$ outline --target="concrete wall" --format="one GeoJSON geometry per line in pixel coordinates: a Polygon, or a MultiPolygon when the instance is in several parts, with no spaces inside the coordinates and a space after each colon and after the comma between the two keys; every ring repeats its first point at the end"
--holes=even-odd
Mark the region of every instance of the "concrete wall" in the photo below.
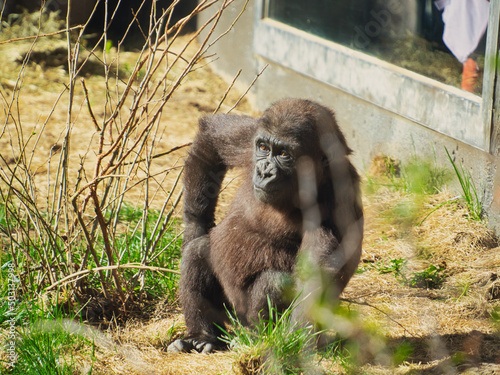
{"type": "MultiPolygon", "coordinates": [[[[436,132],[373,104],[328,85],[300,74],[256,55],[253,49],[253,31],[255,16],[254,2],[250,1],[240,19],[227,35],[214,46],[211,52],[217,54],[218,59],[211,67],[225,79],[231,80],[239,69],[243,69],[237,87],[245,89],[264,66],[270,64],[252,89],[249,97],[256,109],[263,110],[276,100],[286,97],[301,97],[318,101],[335,110],[338,122],[346,136],[350,146],[354,150],[353,161],[357,168],[362,172],[369,168],[371,160],[375,155],[382,154],[388,155],[403,161],[415,154],[419,157],[436,159],[443,166],[450,167],[444,148],[445,147],[456,156],[456,160],[462,162],[473,173],[476,183],[484,192],[489,224],[500,232],[500,189],[495,193],[500,185],[500,171],[497,170],[498,158],[488,153],[436,132]]],[[[237,0],[226,12],[217,28],[218,32],[226,31],[245,4],[243,0],[237,0]]],[[[214,10],[210,10],[200,16],[198,22],[203,23],[214,10]]]]}
{"type": "MultiPolygon", "coordinates": [[[[230,31],[212,47],[211,52],[217,54],[218,59],[211,66],[220,76],[228,81],[232,81],[239,69],[243,70],[235,86],[241,90],[245,90],[255,77],[257,70],[258,63],[252,49],[253,39],[254,8],[252,0],[245,6],[245,1],[238,0],[225,10],[223,16],[219,22],[213,37],[215,37],[228,30],[230,31]],[[243,10],[243,13],[233,28],[232,23],[243,10]]],[[[198,15],[197,23],[200,26],[206,23],[209,18],[213,15],[215,9],[210,8],[198,15]]],[[[208,28],[207,27],[200,37],[205,39],[208,28]]],[[[255,99],[256,90],[254,89],[249,97],[254,96],[250,99],[255,99]]]]}

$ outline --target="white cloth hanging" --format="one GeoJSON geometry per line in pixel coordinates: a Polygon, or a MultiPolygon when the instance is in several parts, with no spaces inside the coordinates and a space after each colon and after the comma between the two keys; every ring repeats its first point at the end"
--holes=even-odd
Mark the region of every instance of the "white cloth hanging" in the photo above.
{"type": "Polygon", "coordinates": [[[439,0],[434,2],[439,10],[444,8],[442,17],[444,24],[443,41],[453,54],[461,63],[465,62],[477,47],[487,27],[489,15],[489,1],[485,0],[439,0]]]}

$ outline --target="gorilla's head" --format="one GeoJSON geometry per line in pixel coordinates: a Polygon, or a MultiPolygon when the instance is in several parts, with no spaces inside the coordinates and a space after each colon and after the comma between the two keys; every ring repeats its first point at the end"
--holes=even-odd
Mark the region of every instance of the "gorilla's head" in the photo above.
{"type": "Polygon", "coordinates": [[[332,113],[315,103],[297,99],[286,99],[272,105],[263,115],[260,119],[257,134],[254,141],[254,166],[253,177],[254,193],[257,199],[263,203],[275,205],[290,204],[298,205],[298,194],[299,178],[314,179],[314,181],[305,181],[306,186],[318,185],[328,170],[328,157],[324,150],[325,146],[320,137],[334,138],[338,140],[336,123],[332,113]],[[313,170],[301,170],[303,166],[313,170]]]}

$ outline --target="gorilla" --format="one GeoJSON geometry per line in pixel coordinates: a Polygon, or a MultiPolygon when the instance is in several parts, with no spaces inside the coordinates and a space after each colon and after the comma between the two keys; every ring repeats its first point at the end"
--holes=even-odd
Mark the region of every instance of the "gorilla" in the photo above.
{"type": "MultiPolygon", "coordinates": [[[[188,335],[169,344],[168,351],[172,353],[193,351],[207,353],[222,347],[220,327],[224,327],[228,320],[226,311],[233,311],[242,323],[251,327],[257,320],[268,317],[268,301],[279,310],[285,309],[299,293],[307,293],[308,298],[320,298],[335,301],[354,273],[360,260],[363,231],[363,215],[360,195],[359,176],[347,157],[351,152],[331,110],[315,102],[301,99],[284,99],[269,107],[260,118],[223,114],[214,115],[200,119],[199,130],[186,160],[184,171],[184,216],[185,230],[181,264],[180,295],[188,335]],[[227,215],[215,226],[215,210],[222,181],[227,170],[234,167],[243,168],[243,182],[230,206],[227,215]],[[319,277],[307,278],[301,276],[299,264],[302,257],[317,268],[319,277]]],[[[298,319],[311,320],[308,308],[297,309],[298,319]]]]}

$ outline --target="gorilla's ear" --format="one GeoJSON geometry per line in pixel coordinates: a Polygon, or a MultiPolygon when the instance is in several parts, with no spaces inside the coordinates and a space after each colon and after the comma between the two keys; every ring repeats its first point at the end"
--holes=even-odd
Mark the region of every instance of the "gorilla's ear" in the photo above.
{"type": "Polygon", "coordinates": [[[329,168],[329,166],[330,164],[327,156],[323,154],[321,160],[321,164],[323,168],[329,168]]]}

